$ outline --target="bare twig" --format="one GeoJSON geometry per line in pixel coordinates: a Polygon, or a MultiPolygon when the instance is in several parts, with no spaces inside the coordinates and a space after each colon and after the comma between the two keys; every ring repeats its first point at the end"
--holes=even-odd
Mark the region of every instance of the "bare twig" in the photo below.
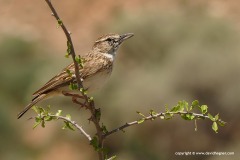
{"type": "MultiPolygon", "coordinates": [[[[162,112],[152,115],[150,115],[146,117],[141,119],[142,120],[146,121],[149,120],[153,120],[158,117],[165,116],[167,114],[179,115],[192,114],[194,117],[194,119],[203,119],[208,118],[208,119],[210,118],[206,115],[190,112],[187,112],[184,111],[180,112],[162,112]]],[[[116,132],[121,131],[126,128],[134,125],[140,124],[139,121],[132,121],[134,122],[130,122],[123,125],[106,133],[105,135],[104,133],[104,138],[105,138],[116,132]]]]}
{"type": "Polygon", "coordinates": [[[63,116],[59,116],[50,114],[50,115],[47,116],[58,118],[56,119],[61,119],[70,123],[82,133],[80,134],[83,134],[90,142],[92,140],[91,136],[88,134],[86,132],[82,127],[83,126],[79,126],[75,121],[71,120],[68,118],[63,116]]]}

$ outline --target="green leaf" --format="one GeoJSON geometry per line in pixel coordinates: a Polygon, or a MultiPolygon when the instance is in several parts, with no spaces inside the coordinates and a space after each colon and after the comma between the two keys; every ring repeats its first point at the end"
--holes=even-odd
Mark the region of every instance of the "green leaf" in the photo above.
{"type": "Polygon", "coordinates": [[[66,58],[70,58],[69,57],[70,54],[67,52],[64,57],[66,58]]]}
{"type": "Polygon", "coordinates": [[[39,117],[35,117],[35,122],[33,128],[34,130],[40,123],[41,125],[42,119],[39,117]]]}
{"type": "Polygon", "coordinates": [[[225,127],[226,122],[223,121],[219,119],[217,122],[219,125],[223,127],[224,125],[225,127]]]}
{"type": "Polygon", "coordinates": [[[194,100],[191,105],[188,111],[192,111],[194,108],[199,107],[199,101],[198,100],[194,100]]]}
{"type": "Polygon", "coordinates": [[[80,92],[84,95],[87,95],[87,90],[83,88],[80,88],[80,92]]]}
{"type": "Polygon", "coordinates": [[[43,112],[42,112],[44,116],[47,116],[49,112],[48,107],[47,109],[43,109],[43,112]]]}
{"type": "Polygon", "coordinates": [[[39,107],[39,114],[41,114],[45,112],[45,110],[41,107],[39,107]]]}
{"type": "Polygon", "coordinates": [[[44,121],[50,121],[54,118],[51,116],[45,116],[44,119],[44,121]]]}
{"type": "Polygon", "coordinates": [[[37,114],[41,114],[47,112],[41,107],[33,106],[32,108],[37,114]]]}
{"type": "Polygon", "coordinates": [[[165,111],[168,112],[170,111],[167,104],[166,106],[165,104],[165,111]]]}
{"type": "Polygon", "coordinates": [[[95,135],[91,141],[90,140],[90,145],[92,145],[97,152],[99,149],[100,149],[98,141],[98,139],[95,135]]]}
{"type": "Polygon", "coordinates": [[[192,111],[194,107],[191,105],[188,111],[188,112],[192,111]]]}
{"type": "Polygon", "coordinates": [[[178,105],[176,106],[175,106],[169,111],[172,112],[178,112],[180,108],[180,106],[178,105]]]}
{"type": "Polygon", "coordinates": [[[218,126],[216,122],[213,122],[212,127],[212,129],[216,132],[214,133],[218,133],[218,126]]]}
{"type": "Polygon", "coordinates": [[[67,41],[67,55],[70,55],[71,53],[71,45],[70,41],[67,41]]]}
{"type": "Polygon", "coordinates": [[[182,103],[183,106],[180,111],[184,111],[184,107],[188,112],[189,107],[188,102],[184,101],[182,102],[183,104],[182,103]]]}
{"type": "Polygon", "coordinates": [[[219,114],[218,114],[216,115],[215,115],[214,119],[215,117],[215,121],[218,121],[219,117],[219,114]]]}
{"type": "Polygon", "coordinates": [[[71,115],[69,114],[67,114],[66,117],[68,120],[71,120],[71,115]]]}
{"type": "Polygon", "coordinates": [[[38,115],[40,113],[39,108],[37,106],[33,106],[32,108],[38,115]]]}
{"type": "Polygon", "coordinates": [[[139,122],[136,123],[140,124],[144,122],[146,120],[143,118],[137,121],[139,122]]]}
{"type": "Polygon", "coordinates": [[[185,114],[182,114],[181,117],[185,120],[193,120],[195,117],[193,114],[189,113],[185,114]]]}
{"type": "Polygon", "coordinates": [[[56,114],[54,115],[58,116],[61,116],[62,112],[62,110],[58,110],[56,114]]]}
{"type": "Polygon", "coordinates": [[[69,129],[73,131],[74,131],[73,125],[69,122],[68,121],[64,121],[64,127],[63,125],[62,129],[69,129]]]}
{"type": "Polygon", "coordinates": [[[81,68],[83,68],[83,59],[79,56],[75,56],[75,59],[77,63],[78,63],[81,68]]]}
{"type": "Polygon", "coordinates": [[[105,154],[104,155],[105,159],[103,160],[110,160],[105,158],[107,158],[107,154],[109,153],[109,149],[105,147],[106,148],[100,148],[98,151],[98,152],[101,151],[105,154]]]}
{"type": "Polygon", "coordinates": [[[67,50],[67,54],[70,55],[71,53],[71,48],[68,48],[67,50]]]}
{"type": "Polygon", "coordinates": [[[71,72],[68,68],[66,71],[71,78],[73,74],[72,72],[71,74],[71,72]]]}
{"type": "Polygon", "coordinates": [[[73,83],[70,83],[69,88],[71,90],[77,90],[78,88],[77,84],[73,83]]]}
{"type": "Polygon", "coordinates": [[[101,112],[100,108],[98,109],[96,109],[95,112],[95,116],[99,122],[101,118],[101,112]]]}
{"type": "Polygon", "coordinates": [[[102,130],[104,134],[108,133],[108,131],[105,125],[102,123],[102,130]]]}
{"type": "Polygon", "coordinates": [[[200,107],[202,114],[203,114],[207,113],[208,109],[207,105],[203,105],[200,107]]]}
{"type": "Polygon", "coordinates": [[[59,19],[57,20],[58,24],[57,28],[58,28],[63,25],[63,24],[62,20],[59,19]]]}
{"type": "Polygon", "coordinates": [[[157,114],[154,110],[150,110],[150,113],[148,113],[152,116],[156,116],[157,114]]]}
{"type": "Polygon", "coordinates": [[[149,113],[150,115],[151,116],[152,116],[151,120],[155,120],[157,117],[156,118],[157,114],[154,110],[151,109],[149,113]]]}
{"type": "Polygon", "coordinates": [[[188,113],[187,115],[186,113],[186,117],[190,120],[192,120],[196,117],[192,114],[188,113]]]}
{"type": "Polygon", "coordinates": [[[192,103],[192,107],[194,108],[199,106],[199,101],[198,100],[194,100],[192,103]]]}
{"type": "Polygon", "coordinates": [[[179,101],[176,107],[175,105],[171,110],[171,112],[179,112],[184,111],[184,109],[185,107],[188,111],[188,103],[185,101],[179,101]]]}
{"type": "Polygon", "coordinates": [[[166,113],[164,117],[165,120],[168,120],[173,118],[173,114],[171,113],[166,113]]]}
{"type": "Polygon", "coordinates": [[[93,97],[89,97],[88,102],[92,102],[94,99],[93,97]]]}
{"type": "Polygon", "coordinates": [[[70,48],[71,46],[71,45],[70,41],[67,41],[67,47],[70,48]]]}
{"type": "Polygon", "coordinates": [[[140,112],[139,111],[135,111],[138,112],[136,113],[145,118],[146,118],[146,116],[140,112]]]}
{"type": "Polygon", "coordinates": [[[43,119],[41,122],[41,125],[44,129],[45,127],[45,121],[43,119]]]}
{"type": "Polygon", "coordinates": [[[42,122],[35,122],[33,128],[34,129],[42,122]]]}
{"type": "Polygon", "coordinates": [[[211,121],[215,121],[215,118],[209,113],[208,112],[208,116],[211,121]]]}
{"type": "Polygon", "coordinates": [[[179,101],[178,104],[180,106],[179,111],[184,111],[184,109],[185,107],[188,111],[188,103],[187,102],[183,100],[184,101],[179,101]]]}

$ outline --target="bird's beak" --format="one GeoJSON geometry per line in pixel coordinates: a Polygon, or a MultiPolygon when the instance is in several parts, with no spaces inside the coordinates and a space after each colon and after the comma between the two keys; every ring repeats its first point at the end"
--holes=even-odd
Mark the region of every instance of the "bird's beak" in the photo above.
{"type": "Polygon", "coordinates": [[[132,33],[125,33],[127,34],[120,35],[119,43],[120,42],[121,43],[126,40],[132,37],[133,36],[135,35],[132,33]]]}

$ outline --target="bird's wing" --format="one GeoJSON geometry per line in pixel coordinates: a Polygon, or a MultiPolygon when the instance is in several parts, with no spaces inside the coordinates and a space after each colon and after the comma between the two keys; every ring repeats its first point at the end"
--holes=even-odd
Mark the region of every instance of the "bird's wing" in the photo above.
{"type": "MultiPolygon", "coordinates": [[[[74,68],[74,64],[73,63],[69,65],[65,68],[58,74],[48,81],[45,85],[35,92],[32,94],[35,96],[39,95],[43,93],[45,93],[51,90],[53,90],[59,86],[66,83],[70,83],[74,78],[69,74],[68,69],[72,74],[72,70],[71,68],[75,69],[74,68]]],[[[74,74],[74,69],[73,72],[74,74]]]]}
{"type": "MultiPolygon", "coordinates": [[[[106,68],[111,67],[112,67],[112,63],[105,57],[101,57],[101,55],[93,54],[89,54],[82,58],[84,59],[83,67],[84,68],[80,69],[80,76],[83,80],[95,74],[96,73],[106,69],[106,68]]],[[[75,76],[71,76],[68,71],[70,71],[70,73],[74,73],[75,69],[74,67],[74,63],[72,63],[62,70],[59,74],[55,76],[51,79],[42,87],[34,93],[32,94],[35,96],[42,94],[60,87],[62,86],[69,85],[71,81],[72,82],[75,82],[76,80],[75,76]]]]}
{"type": "Polygon", "coordinates": [[[110,59],[105,56],[101,54],[93,54],[89,53],[84,59],[83,68],[80,72],[81,78],[85,79],[93,75],[95,75],[95,73],[100,72],[104,70],[112,67],[112,63],[110,59]]]}

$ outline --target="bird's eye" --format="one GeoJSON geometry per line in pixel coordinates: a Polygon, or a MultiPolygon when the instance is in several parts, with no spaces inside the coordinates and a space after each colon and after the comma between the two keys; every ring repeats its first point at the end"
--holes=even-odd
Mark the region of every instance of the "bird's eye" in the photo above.
{"type": "Polygon", "coordinates": [[[110,45],[113,45],[114,44],[114,40],[110,38],[107,39],[107,40],[110,45]]]}

